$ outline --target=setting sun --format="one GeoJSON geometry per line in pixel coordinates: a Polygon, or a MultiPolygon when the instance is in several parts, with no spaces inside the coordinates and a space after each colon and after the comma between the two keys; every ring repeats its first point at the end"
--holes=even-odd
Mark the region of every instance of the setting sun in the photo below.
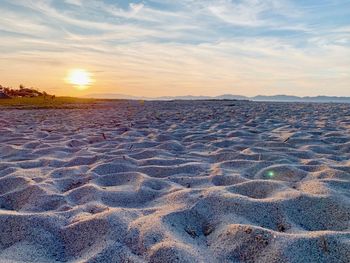
{"type": "Polygon", "coordinates": [[[83,69],[75,69],[70,71],[68,76],[67,78],[67,82],[73,85],[77,88],[81,90],[87,89],[91,84],[92,82],[91,75],[92,74],[87,71],[83,69]]]}

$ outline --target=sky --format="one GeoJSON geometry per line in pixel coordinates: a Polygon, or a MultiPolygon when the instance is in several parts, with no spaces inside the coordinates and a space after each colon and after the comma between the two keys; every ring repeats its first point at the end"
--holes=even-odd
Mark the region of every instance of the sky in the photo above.
{"type": "Polygon", "coordinates": [[[285,94],[302,96],[325,95],[350,96],[350,0],[184,0],[180,1],[160,0],[129,1],[105,0],[0,0],[0,85],[16,87],[22,84],[59,95],[79,96],[94,93],[113,93],[152,97],[157,96],[238,94],[247,96],[285,94]],[[87,70],[94,80],[87,90],[79,90],[67,81],[67,73],[76,68],[87,70]]]}

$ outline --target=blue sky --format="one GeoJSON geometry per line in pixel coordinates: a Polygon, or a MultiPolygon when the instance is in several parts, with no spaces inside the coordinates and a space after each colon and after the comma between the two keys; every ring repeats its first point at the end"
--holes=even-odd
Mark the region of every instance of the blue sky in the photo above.
{"type": "Polygon", "coordinates": [[[150,96],[167,95],[217,95],[227,93],[249,95],[265,94],[324,95],[350,96],[350,1],[340,0],[301,1],[283,0],[202,0],[164,1],[60,0],[1,0],[0,5],[0,58],[2,62],[0,66],[1,84],[17,86],[20,82],[59,94],[77,95],[80,91],[75,90],[63,81],[68,71],[74,68],[82,68],[91,72],[95,82],[85,93],[103,92],[150,96]]]}

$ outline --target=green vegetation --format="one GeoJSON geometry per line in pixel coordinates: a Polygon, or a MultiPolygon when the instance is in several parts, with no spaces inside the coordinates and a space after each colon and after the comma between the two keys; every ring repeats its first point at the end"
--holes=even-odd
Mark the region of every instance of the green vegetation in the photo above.
{"type": "Polygon", "coordinates": [[[69,97],[48,97],[40,96],[38,97],[18,97],[6,99],[0,99],[0,109],[8,108],[23,109],[49,109],[70,108],[78,108],[88,106],[87,104],[96,104],[101,100],[69,97]]]}
{"type": "Polygon", "coordinates": [[[0,93],[2,94],[1,98],[8,97],[13,97],[11,98],[18,97],[32,97],[45,96],[43,97],[49,96],[53,96],[46,93],[45,91],[41,92],[36,89],[31,87],[32,88],[25,87],[25,86],[21,84],[18,89],[14,89],[9,87],[4,87],[0,85],[0,93]]]}

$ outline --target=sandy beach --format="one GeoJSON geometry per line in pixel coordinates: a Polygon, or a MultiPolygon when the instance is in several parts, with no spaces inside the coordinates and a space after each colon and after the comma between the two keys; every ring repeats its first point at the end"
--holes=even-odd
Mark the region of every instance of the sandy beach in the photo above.
{"type": "Polygon", "coordinates": [[[0,262],[211,262],[350,262],[350,105],[345,104],[270,103],[239,101],[176,101],[162,102],[116,101],[69,109],[54,109],[28,110],[0,109],[0,262]]]}

